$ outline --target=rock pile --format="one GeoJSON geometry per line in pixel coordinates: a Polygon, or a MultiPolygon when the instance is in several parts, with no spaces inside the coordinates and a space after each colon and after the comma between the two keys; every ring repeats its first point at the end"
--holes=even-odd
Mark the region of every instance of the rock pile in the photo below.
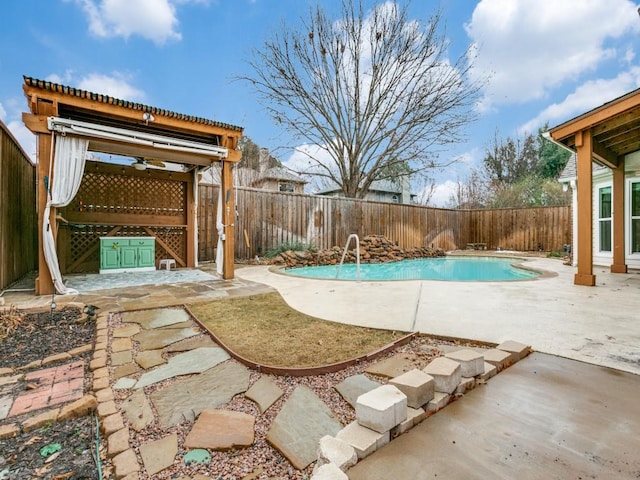
{"type": "MultiPolygon", "coordinates": [[[[385,263],[417,258],[438,257],[446,255],[443,250],[425,247],[402,248],[382,235],[369,235],[360,240],[360,263],[385,263]]],[[[307,250],[303,251],[286,251],[279,254],[269,262],[276,265],[283,265],[287,267],[296,267],[339,264],[342,255],[343,247],[335,246],[329,249],[315,252],[307,250]]],[[[348,251],[345,257],[344,263],[356,263],[356,252],[355,248],[348,251]]]]}

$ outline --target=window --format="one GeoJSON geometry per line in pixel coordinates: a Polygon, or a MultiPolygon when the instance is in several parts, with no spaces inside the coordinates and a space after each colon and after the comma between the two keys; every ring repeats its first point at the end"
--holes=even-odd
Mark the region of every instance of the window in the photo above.
{"type": "Polygon", "coordinates": [[[599,250],[602,252],[612,252],[612,187],[610,186],[599,188],[598,200],[599,202],[599,250]]]}
{"type": "Polygon", "coordinates": [[[631,227],[631,253],[640,253],[640,181],[636,182],[632,182],[630,187],[631,207],[630,215],[631,227]]]}
{"type": "Polygon", "coordinates": [[[279,185],[279,191],[282,192],[294,192],[295,190],[293,183],[289,182],[280,182],[279,185]]]}
{"type": "Polygon", "coordinates": [[[399,203],[399,199],[398,195],[394,194],[392,197],[392,203],[399,203]]]}

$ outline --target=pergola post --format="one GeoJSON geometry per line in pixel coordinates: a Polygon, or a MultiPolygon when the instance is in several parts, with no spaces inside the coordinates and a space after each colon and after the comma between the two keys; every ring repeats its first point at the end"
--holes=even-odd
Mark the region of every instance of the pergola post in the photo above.
{"type": "Polygon", "coordinates": [[[624,216],[625,207],[624,156],[618,160],[618,168],[612,169],[613,179],[613,203],[612,207],[613,239],[613,261],[610,267],[611,273],[627,273],[627,266],[625,262],[625,214],[624,216]]]}
{"type": "Polygon", "coordinates": [[[222,210],[222,220],[224,227],[224,233],[225,237],[224,246],[223,279],[234,279],[235,237],[235,197],[233,189],[232,163],[227,161],[223,161],[222,166],[221,182],[223,209],[222,210]]]}
{"type": "Polygon", "coordinates": [[[593,273],[593,241],[592,232],[593,220],[592,163],[593,153],[592,134],[590,128],[576,133],[575,143],[577,151],[577,193],[579,210],[578,211],[577,225],[578,235],[577,241],[578,247],[578,257],[577,272],[574,277],[574,285],[594,286],[596,277],[593,273]]]}
{"type": "MultiPolygon", "coordinates": [[[[38,275],[35,281],[35,291],[36,295],[50,295],[55,293],[55,289],[49,268],[44,257],[43,236],[43,227],[47,221],[44,218],[44,213],[48,198],[47,186],[50,185],[51,179],[49,175],[52,170],[52,160],[53,138],[51,134],[37,133],[37,200],[38,226],[37,234],[38,242],[38,275]]],[[[37,100],[30,105],[32,113],[42,115],[55,115],[56,109],[54,103],[37,100]]],[[[49,221],[51,228],[56,229],[56,224],[55,219],[56,213],[56,209],[51,207],[49,221]]]]}

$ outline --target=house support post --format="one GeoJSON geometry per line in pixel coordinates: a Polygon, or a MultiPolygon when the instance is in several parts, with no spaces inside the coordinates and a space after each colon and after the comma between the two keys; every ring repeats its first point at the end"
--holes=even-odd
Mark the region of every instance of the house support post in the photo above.
{"type": "Polygon", "coordinates": [[[613,169],[613,207],[612,211],[613,235],[613,262],[610,268],[611,273],[627,273],[627,266],[625,263],[625,206],[624,161],[624,157],[619,159],[617,168],[613,169]]]}
{"type": "Polygon", "coordinates": [[[593,198],[592,171],[593,143],[591,130],[584,130],[576,133],[577,165],[577,183],[578,213],[577,224],[578,236],[577,240],[578,250],[577,272],[574,277],[574,285],[594,286],[596,278],[593,272],[593,198]]]}
{"type": "Polygon", "coordinates": [[[235,197],[233,189],[233,181],[232,162],[226,161],[222,161],[222,168],[221,183],[223,207],[222,212],[222,222],[223,220],[225,239],[224,244],[223,279],[234,279],[235,238],[235,197]]]}

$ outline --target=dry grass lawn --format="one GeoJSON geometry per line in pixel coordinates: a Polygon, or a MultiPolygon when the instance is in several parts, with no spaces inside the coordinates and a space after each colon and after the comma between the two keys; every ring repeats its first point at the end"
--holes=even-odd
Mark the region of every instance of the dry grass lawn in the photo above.
{"type": "Polygon", "coordinates": [[[213,301],[208,303],[189,306],[195,316],[233,350],[244,357],[260,364],[281,367],[308,367],[325,365],[353,358],[373,351],[401,337],[403,333],[351,326],[322,320],[305,315],[289,307],[278,293],[272,293],[213,301]]]}

